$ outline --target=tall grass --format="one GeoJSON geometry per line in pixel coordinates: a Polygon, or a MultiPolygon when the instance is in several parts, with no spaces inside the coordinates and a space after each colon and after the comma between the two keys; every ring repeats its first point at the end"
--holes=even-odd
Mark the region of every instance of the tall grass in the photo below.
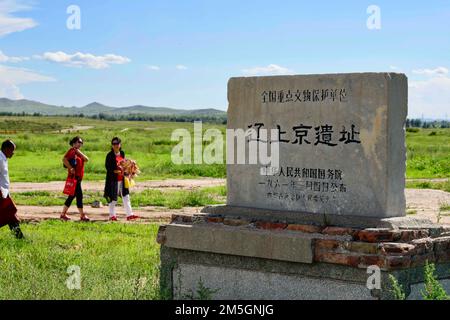
{"type": "MultiPolygon", "coordinates": [[[[170,141],[173,130],[183,128],[193,132],[193,125],[188,123],[105,121],[80,118],[59,118],[55,117],[31,118],[21,118],[16,121],[8,117],[0,117],[0,121],[10,129],[8,134],[0,132],[0,139],[12,138],[18,146],[16,154],[10,162],[10,172],[11,180],[17,182],[35,182],[60,181],[66,179],[67,171],[63,169],[62,160],[63,156],[70,147],[68,143],[76,134],[82,136],[85,142],[83,150],[90,159],[86,166],[86,173],[85,180],[97,181],[105,179],[105,158],[110,149],[110,142],[113,137],[118,136],[122,139],[124,150],[129,158],[137,160],[142,172],[140,179],[145,180],[163,179],[173,177],[183,178],[212,177],[223,178],[226,174],[226,164],[208,165],[204,164],[198,165],[174,165],[171,160],[171,151],[178,141],[170,141]],[[59,130],[54,130],[54,123],[64,123],[64,128],[70,128],[74,126],[89,126],[93,129],[68,133],[59,130]],[[130,129],[122,132],[124,128],[130,129]],[[29,130],[26,124],[30,125],[29,130]],[[36,126],[40,124],[40,128],[36,126]]],[[[225,126],[204,124],[203,129],[217,128],[225,133],[225,126]]]]}
{"type": "Polygon", "coordinates": [[[0,300],[9,299],[102,299],[159,299],[159,245],[155,242],[158,225],[95,224],[63,223],[56,221],[48,221],[36,225],[26,224],[22,226],[26,239],[21,242],[12,237],[7,227],[0,229],[0,300]],[[70,266],[80,266],[81,290],[70,290],[66,283],[71,275],[67,271],[70,266]]]}
{"type": "Polygon", "coordinates": [[[450,177],[450,129],[422,129],[417,132],[407,132],[406,136],[407,146],[407,178],[443,178],[450,177]],[[435,133],[431,135],[432,131],[435,133]]]}

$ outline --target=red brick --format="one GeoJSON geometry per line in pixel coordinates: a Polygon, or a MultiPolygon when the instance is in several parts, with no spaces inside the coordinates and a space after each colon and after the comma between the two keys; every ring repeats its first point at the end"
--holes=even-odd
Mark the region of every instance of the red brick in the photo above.
{"type": "Polygon", "coordinates": [[[410,244],[402,243],[382,243],[381,246],[381,250],[383,254],[388,255],[410,255],[414,252],[415,246],[410,244]]]}
{"type": "Polygon", "coordinates": [[[423,239],[419,239],[411,241],[411,244],[415,246],[415,254],[420,255],[428,253],[433,251],[433,242],[431,238],[425,238],[423,239]]]}
{"type": "Polygon", "coordinates": [[[429,233],[428,230],[402,230],[400,233],[400,241],[405,242],[409,242],[416,239],[420,239],[429,237],[429,233]]]}
{"type": "Polygon", "coordinates": [[[194,218],[190,215],[173,214],[172,217],[171,222],[188,223],[192,223],[193,219],[194,218]]]}
{"type": "Polygon", "coordinates": [[[359,267],[362,268],[368,268],[366,267],[371,266],[375,265],[381,268],[384,268],[385,266],[385,257],[380,255],[362,255],[360,258],[360,262],[359,267]]]}
{"type": "Polygon", "coordinates": [[[319,233],[321,232],[323,228],[318,226],[310,225],[293,224],[289,224],[287,227],[287,230],[296,231],[307,233],[319,233]]]}
{"type": "Polygon", "coordinates": [[[224,222],[224,218],[222,217],[207,217],[206,219],[208,223],[222,223],[224,222]]]}
{"type": "Polygon", "coordinates": [[[256,227],[261,229],[272,230],[281,230],[286,229],[287,225],[286,223],[280,223],[268,222],[258,221],[260,222],[256,222],[256,227]]]}
{"type": "Polygon", "coordinates": [[[411,261],[411,257],[409,256],[386,256],[385,258],[386,264],[386,268],[389,269],[395,269],[406,268],[410,267],[411,261]]]}
{"type": "Polygon", "coordinates": [[[345,248],[345,244],[342,241],[329,239],[316,239],[315,242],[315,248],[316,250],[329,251],[335,251],[339,249],[342,250],[345,248]]]}
{"type": "Polygon", "coordinates": [[[392,242],[394,241],[400,236],[400,232],[392,230],[380,229],[366,229],[358,232],[357,238],[361,241],[374,243],[377,242],[392,242]]]}
{"type": "Polygon", "coordinates": [[[248,225],[249,223],[249,221],[242,219],[237,219],[225,218],[223,222],[225,225],[232,226],[239,226],[248,225]]]}
{"type": "Polygon", "coordinates": [[[354,267],[358,267],[359,263],[360,257],[356,255],[352,255],[347,253],[340,253],[326,252],[320,251],[315,253],[315,257],[314,258],[315,262],[322,262],[336,264],[349,266],[354,267]]]}
{"type": "Polygon", "coordinates": [[[323,234],[332,235],[349,235],[353,237],[358,234],[358,233],[360,230],[350,228],[334,227],[326,227],[322,232],[323,234]]]}
{"type": "Polygon", "coordinates": [[[450,251],[450,236],[445,236],[447,237],[443,237],[435,238],[433,239],[434,251],[437,252],[441,252],[450,251]]]}
{"type": "Polygon", "coordinates": [[[349,251],[367,254],[375,254],[379,253],[380,249],[380,245],[377,243],[358,242],[350,241],[352,242],[348,242],[346,247],[349,251]]]}

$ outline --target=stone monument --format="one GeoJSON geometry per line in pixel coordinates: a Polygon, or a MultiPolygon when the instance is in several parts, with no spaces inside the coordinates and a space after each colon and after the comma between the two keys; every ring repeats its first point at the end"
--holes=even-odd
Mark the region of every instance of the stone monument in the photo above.
{"type": "Polygon", "coordinates": [[[180,299],[192,297],[199,284],[211,289],[212,298],[220,299],[392,299],[390,274],[399,279],[410,298],[416,298],[423,280],[422,268],[426,261],[437,263],[439,275],[446,286],[450,286],[450,232],[443,227],[427,221],[405,217],[405,165],[406,155],[404,126],[407,113],[407,79],[405,75],[394,73],[359,73],[318,75],[232,78],[228,83],[227,178],[228,195],[227,205],[207,207],[195,216],[174,216],[171,224],[160,227],[159,237],[162,264],[161,287],[169,297],[180,299]],[[379,285],[368,283],[368,270],[380,271],[379,285]]]}

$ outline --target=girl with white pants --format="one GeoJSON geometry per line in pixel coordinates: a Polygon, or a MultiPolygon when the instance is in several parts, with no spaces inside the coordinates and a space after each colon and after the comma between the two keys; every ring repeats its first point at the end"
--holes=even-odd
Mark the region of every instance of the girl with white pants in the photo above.
{"type": "MultiPolygon", "coordinates": [[[[128,194],[124,196],[122,195],[123,181],[119,181],[118,184],[118,196],[121,196],[123,201],[123,205],[126,213],[127,219],[128,220],[133,220],[129,218],[134,216],[133,213],[131,204],[130,195],[128,194]]],[[[116,214],[116,208],[117,202],[118,201],[114,200],[109,203],[109,210],[110,220],[116,220],[113,218],[117,219],[116,214]]]]}
{"type": "Polygon", "coordinates": [[[112,140],[112,147],[105,160],[105,165],[107,172],[104,195],[108,202],[109,206],[110,221],[117,221],[116,210],[117,201],[119,196],[123,198],[123,203],[126,213],[128,221],[138,219],[139,217],[133,214],[129,193],[129,189],[124,187],[124,182],[125,178],[123,170],[120,164],[125,158],[125,154],[122,150],[121,145],[121,140],[117,137],[112,140]]]}

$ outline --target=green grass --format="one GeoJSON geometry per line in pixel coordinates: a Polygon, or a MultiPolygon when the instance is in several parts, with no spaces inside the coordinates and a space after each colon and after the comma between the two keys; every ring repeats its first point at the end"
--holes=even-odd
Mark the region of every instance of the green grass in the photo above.
{"type": "MultiPolygon", "coordinates": [[[[170,178],[188,178],[207,177],[226,178],[226,164],[206,165],[174,165],[171,160],[171,151],[178,142],[170,140],[173,130],[183,128],[193,132],[193,123],[149,122],[107,121],[80,118],[50,117],[0,117],[0,139],[13,138],[19,148],[10,163],[10,170],[11,180],[15,182],[35,182],[60,181],[66,179],[66,172],[63,168],[61,159],[69,147],[68,143],[71,138],[79,133],[85,141],[84,151],[92,160],[87,164],[85,180],[98,181],[105,179],[104,159],[110,148],[110,141],[115,136],[121,136],[128,157],[137,160],[142,170],[141,180],[150,180],[170,178]],[[92,126],[93,129],[78,132],[64,133],[60,130],[73,126],[92,126]]],[[[407,154],[407,178],[450,178],[450,129],[434,129],[409,130],[406,134],[407,154]]],[[[215,128],[225,134],[226,125],[204,124],[203,130],[215,128]]]]}
{"type": "Polygon", "coordinates": [[[407,154],[407,178],[446,178],[450,177],[450,129],[437,129],[421,129],[417,132],[406,132],[407,154]]]}
{"type": "MultiPolygon", "coordinates": [[[[10,177],[13,182],[37,182],[60,181],[65,180],[67,173],[62,164],[62,157],[69,148],[68,142],[76,135],[82,136],[85,142],[83,150],[90,159],[86,166],[86,173],[85,180],[98,181],[105,179],[105,171],[104,164],[106,155],[110,150],[111,139],[116,136],[121,137],[124,150],[129,158],[137,160],[142,172],[139,179],[144,180],[150,180],[170,178],[187,178],[210,177],[224,178],[226,174],[226,164],[206,165],[174,165],[171,160],[171,151],[178,141],[171,141],[172,130],[184,128],[193,133],[193,125],[188,123],[149,122],[106,121],[78,118],[45,117],[41,118],[25,117],[16,118],[12,117],[0,117],[0,123],[8,128],[7,134],[0,129],[0,139],[12,138],[18,146],[16,154],[10,162],[10,177]],[[65,133],[54,128],[57,123],[64,123],[66,129],[75,126],[90,126],[94,128],[88,130],[65,133]],[[42,127],[37,127],[40,122],[42,127]]],[[[219,125],[203,124],[203,130],[216,128],[225,133],[225,125],[219,125]]]]}
{"type": "Polygon", "coordinates": [[[103,300],[126,299],[160,299],[159,290],[159,245],[155,242],[158,226],[154,224],[150,225],[136,224],[131,225],[91,223],[87,224],[73,223],[64,223],[57,221],[48,221],[36,225],[26,224],[21,225],[27,239],[21,241],[13,238],[7,227],[0,229],[0,300],[9,299],[82,299],[99,299],[103,300]],[[68,290],[66,283],[69,276],[67,269],[73,265],[79,266],[81,274],[81,290],[68,290]]]}
{"type": "Polygon", "coordinates": [[[440,211],[450,211],[450,204],[448,203],[444,203],[440,205],[440,211]]]}
{"type": "MultiPolygon", "coordinates": [[[[167,190],[163,191],[151,189],[131,194],[132,207],[157,206],[166,207],[172,209],[177,209],[185,207],[198,207],[215,204],[220,204],[225,202],[226,190],[226,186],[212,187],[190,190],[167,190]]],[[[42,191],[33,192],[15,193],[14,200],[18,205],[41,206],[62,206],[67,196],[61,193],[42,191]]],[[[84,192],[84,201],[87,205],[97,200],[105,203],[102,192],[84,192]]]]}
{"type": "Polygon", "coordinates": [[[407,181],[406,184],[406,188],[423,189],[427,189],[444,190],[442,191],[450,192],[450,181],[439,182],[427,181],[421,182],[423,181],[407,181]]]}

